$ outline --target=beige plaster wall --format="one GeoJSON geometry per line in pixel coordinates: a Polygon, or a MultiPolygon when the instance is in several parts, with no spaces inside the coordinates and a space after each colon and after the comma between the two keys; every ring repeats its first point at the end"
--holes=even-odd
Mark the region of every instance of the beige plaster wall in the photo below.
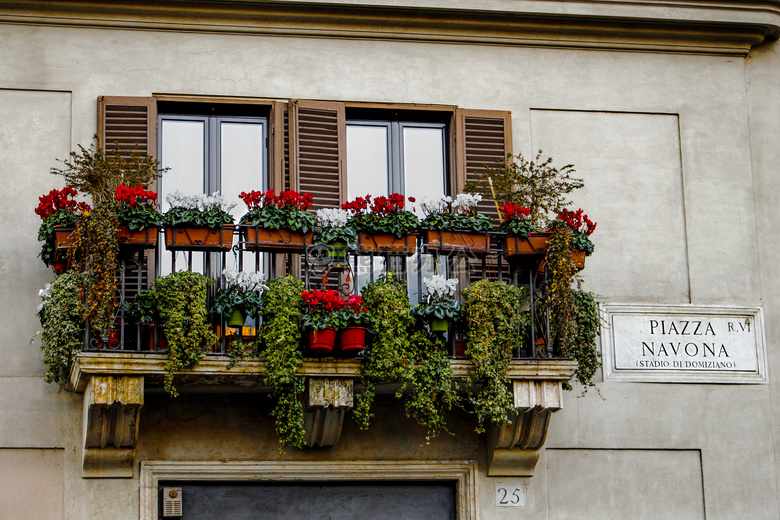
{"type": "MultiPolygon", "coordinates": [[[[703,303],[751,305],[765,304],[770,370],[779,362],[772,352],[778,341],[777,299],[766,299],[777,282],[770,263],[778,246],[756,237],[777,231],[774,147],[780,129],[770,115],[778,110],[771,98],[777,78],[763,75],[767,67],[777,67],[776,44],[757,52],[761,63],[748,66],[758,85],[747,83],[744,60],[725,57],[463,45],[0,25],[0,109],[6,117],[0,128],[0,176],[7,182],[0,194],[0,220],[15,223],[0,233],[1,238],[17,237],[17,244],[0,250],[1,329],[0,406],[0,447],[64,447],[62,467],[63,518],[129,519],[138,517],[138,480],[83,480],[80,475],[81,399],[43,384],[38,345],[27,343],[39,324],[34,316],[37,290],[52,277],[37,259],[37,218],[32,212],[38,196],[60,183],[46,171],[78,143],[88,144],[94,131],[98,95],[180,94],[428,103],[513,111],[514,150],[530,153],[541,146],[562,164],[573,161],[589,186],[576,198],[599,222],[596,253],[585,272],[588,288],[615,302],[703,303]],[[713,229],[713,220],[725,215],[728,223],[713,229]],[[757,119],[762,133],[749,133],[757,119]]],[[[339,447],[321,452],[287,453],[286,459],[448,458],[478,460],[482,472],[477,484],[482,519],[565,518],[573,505],[588,504],[589,517],[657,518],[632,497],[611,502],[604,489],[636,494],[651,487],[665,472],[684,472],[657,489],[662,493],[678,492],[671,505],[699,496],[710,520],[778,518],[773,428],[780,428],[769,385],[667,385],[606,382],[583,398],[567,393],[564,410],[554,416],[547,446],[533,479],[486,478],[484,442],[470,433],[471,423],[454,413],[454,435],[424,446],[421,434],[394,404],[372,432],[362,433],[349,422],[339,447]],[[502,511],[493,506],[493,483],[510,481],[528,484],[528,507],[502,511]],[[562,466],[576,468],[570,479],[604,470],[616,459],[627,480],[602,488],[598,479],[562,490],[562,466]],[[598,450],[617,450],[614,458],[598,450]],[[680,460],[669,454],[683,449],[680,460]]],[[[255,404],[261,397],[184,396],[175,402],[150,394],[142,412],[138,454],[140,460],[257,460],[279,458],[264,404],[255,404]]],[[[697,502],[684,511],[693,518],[701,511],[697,502]]],[[[9,488],[21,493],[22,483],[9,488]]]]}

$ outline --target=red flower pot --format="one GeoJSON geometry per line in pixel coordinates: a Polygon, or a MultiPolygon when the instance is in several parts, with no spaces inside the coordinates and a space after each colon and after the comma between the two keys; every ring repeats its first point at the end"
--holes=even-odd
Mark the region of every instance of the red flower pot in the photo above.
{"type": "Polygon", "coordinates": [[[336,339],[336,331],[332,328],[328,328],[321,330],[309,330],[309,346],[312,351],[318,354],[324,354],[331,353],[336,339]]]}
{"type": "Polygon", "coordinates": [[[362,327],[350,327],[340,332],[340,347],[342,353],[350,355],[356,355],[359,351],[363,350],[365,346],[366,328],[362,327]]]}

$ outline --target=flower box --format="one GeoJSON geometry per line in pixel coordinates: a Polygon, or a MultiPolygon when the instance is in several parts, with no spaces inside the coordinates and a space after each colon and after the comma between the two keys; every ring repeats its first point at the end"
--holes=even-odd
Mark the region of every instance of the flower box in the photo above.
{"type": "Polygon", "coordinates": [[[488,254],[489,250],[488,233],[457,232],[435,230],[427,230],[424,247],[426,253],[433,252],[456,253],[488,254]]]}
{"type": "Polygon", "coordinates": [[[245,233],[245,247],[250,250],[274,252],[275,253],[301,253],[305,252],[305,247],[313,244],[313,232],[307,233],[297,232],[284,229],[274,230],[257,227],[250,223],[244,227],[245,233]]]}
{"type": "Polygon", "coordinates": [[[154,226],[150,226],[140,230],[131,230],[128,226],[120,224],[117,231],[117,239],[120,246],[135,247],[145,249],[150,249],[156,247],[158,234],[158,227],[154,226]]]}
{"type": "Polygon", "coordinates": [[[547,232],[530,232],[527,237],[515,235],[508,235],[502,242],[503,255],[508,258],[525,255],[541,255],[545,254],[550,238],[552,234],[547,232]]]}
{"type": "Polygon", "coordinates": [[[54,226],[54,230],[55,250],[66,250],[72,246],[75,239],[75,227],[54,226]]]}
{"type": "Polygon", "coordinates": [[[576,268],[580,270],[584,269],[585,264],[586,252],[582,250],[576,250],[572,249],[571,252],[574,263],[576,268]]]}
{"type": "Polygon", "coordinates": [[[203,227],[169,227],[165,229],[166,243],[166,249],[175,251],[178,250],[201,251],[220,250],[227,251],[231,249],[233,245],[233,238],[234,226],[224,226],[216,229],[203,227]]]}
{"type": "Polygon", "coordinates": [[[379,234],[359,233],[358,238],[359,250],[361,254],[395,254],[409,256],[415,252],[416,248],[417,234],[411,234],[399,238],[391,234],[379,234]]]}

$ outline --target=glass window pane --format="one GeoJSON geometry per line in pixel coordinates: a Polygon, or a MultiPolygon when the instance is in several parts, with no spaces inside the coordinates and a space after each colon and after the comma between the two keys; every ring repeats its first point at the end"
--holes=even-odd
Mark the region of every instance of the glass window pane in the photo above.
{"type": "MultiPolygon", "coordinates": [[[[163,168],[170,168],[162,175],[160,183],[160,205],[163,212],[170,209],[165,199],[168,194],[178,190],[187,195],[204,193],[204,171],[206,158],[205,135],[205,120],[189,120],[161,119],[161,144],[160,163],[163,168]]],[[[164,243],[160,245],[160,276],[171,273],[172,254],[166,251],[164,243]]],[[[192,271],[204,272],[204,255],[200,253],[192,253],[192,271]]],[[[188,270],[188,253],[178,252],[176,256],[176,270],[188,270]]]]}
{"type": "MultiPolygon", "coordinates": [[[[445,192],[445,173],[444,150],[445,128],[415,127],[404,126],[403,131],[403,157],[405,194],[416,198],[414,205],[419,218],[423,217],[419,208],[419,204],[423,198],[433,199],[443,196],[445,192]]],[[[410,301],[414,304],[419,300],[419,291],[417,274],[418,264],[416,255],[407,260],[408,286],[410,301]]],[[[434,274],[446,275],[446,263],[442,257],[434,269],[433,255],[422,255],[422,280],[434,274]]]]}
{"type": "Polygon", "coordinates": [[[388,126],[347,125],[347,145],[348,199],[352,200],[357,197],[369,194],[376,196],[388,195],[388,170],[389,166],[388,147],[388,126]]]}
{"type": "MultiPolygon", "coordinates": [[[[264,191],[266,187],[264,171],[265,157],[265,135],[263,122],[220,122],[220,154],[221,194],[230,202],[237,203],[231,211],[237,225],[239,220],[247,211],[246,205],[238,196],[240,192],[253,190],[264,191]]],[[[255,271],[255,253],[244,252],[242,256],[242,270],[249,271],[255,271]]],[[[226,258],[226,268],[238,270],[239,266],[236,255],[228,254],[226,258]]],[[[237,233],[234,237],[234,244],[238,243],[237,233]]],[[[262,273],[263,268],[261,259],[259,269],[262,273]]]]}

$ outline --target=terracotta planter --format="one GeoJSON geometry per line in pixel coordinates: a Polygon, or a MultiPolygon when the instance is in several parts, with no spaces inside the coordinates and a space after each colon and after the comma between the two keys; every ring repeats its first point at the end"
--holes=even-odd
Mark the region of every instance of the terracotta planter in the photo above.
{"type": "Polygon", "coordinates": [[[336,337],[336,331],[332,327],[320,330],[309,330],[309,346],[312,351],[318,354],[327,354],[332,352],[336,337]]]}
{"type": "Polygon", "coordinates": [[[578,270],[582,270],[584,268],[585,264],[586,252],[581,250],[572,250],[571,252],[572,256],[575,266],[578,270]]]}
{"type": "Polygon", "coordinates": [[[225,226],[216,229],[200,227],[177,227],[165,229],[166,243],[166,248],[170,250],[184,250],[197,251],[220,250],[231,250],[233,243],[233,238],[234,226],[225,226]]]}
{"type": "Polygon", "coordinates": [[[513,236],[507,236],[502,242],[502,247],[504,256],[509,258],[517,256],[528,255],[541,255],[545,254],[552,233],[539,233],[531,232],[527,237],[513,236]]]}
{"type": "Polygon", "coordinates": [[[481,254],[485,254],[489,252],[488,234],[484,233],[456,232],[432,230],[426,231],[425,246],[425,252],[466,253],[481,254]]]}
{"type": "Polygon", "coordinates": [[[265,251],[279,253],[304,253],[306,246],[312,245],[313,241],[313,232],[305,233],[292,231],[284,229],[276,230],[254,227],[251,223],[246,225],[245,229],[246,237],[245,245],[247,249],[261,251],[265,251]]]}
{"type": "Polygon", "coordinates": [[[135,247],[146,249],[154,248],[157,244],[158,231],[158,227],[154,226],[135,231],[131,230],[127,225],[119,225],[117,232],[117,239],[120,246],[135,247]]]}
{"type": "Polygon", "coordinates": [[[377,234],[359,233],[359,249],[361,254],[382,254],[389,253],[393,254],[412,255],[415,251],[417,234],[412,234],[399,238],[394,235],[388,234],[377,234]]]}
{"type": "Polygon", "coordinates": [[[75,239],[75,228],[71,227],[55,226],[54,231],[55,249],[67,249],[72,246],[75,239]]]}
{"type": "Polygon", "coordinates": [[[340,349],[342,353],[353,356],[355,355],[365,348],[366,327],[350,327],[340,332],[340,349]]]}

